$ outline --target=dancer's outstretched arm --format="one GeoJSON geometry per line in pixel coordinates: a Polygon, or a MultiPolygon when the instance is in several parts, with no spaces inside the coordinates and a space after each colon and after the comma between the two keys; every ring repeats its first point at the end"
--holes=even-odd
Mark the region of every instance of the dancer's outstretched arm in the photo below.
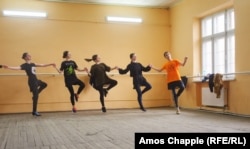
{"type": "Polygon", "coordinates": [[[21,70],[21,67],[19,66],[12,66],[2,65],[2,68],[6,69],[15,70],[21,70]]]}
{"type": "Polygon", "coordinates": [[[149,65],[150,67],[156,71],[161,72],[165,69],[162,68],[160,69],[153,66],[154,65],[149,65]]]}

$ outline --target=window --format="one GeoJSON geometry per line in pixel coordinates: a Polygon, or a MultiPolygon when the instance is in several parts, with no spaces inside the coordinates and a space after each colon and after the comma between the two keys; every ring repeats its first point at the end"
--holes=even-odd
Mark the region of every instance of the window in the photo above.
{"type": "Polygon", "coordinates": [[[201,20],[201,27],[202,29],[201,33],[202,39],[202,75],[206,75],[210,73],[216,73],[229,74],[224,76],[227,78],[232,78],[234,77],[235,69],[235,38],[234,31],[235,27],[234,18],[234,9],[228,9],[226,10],[206,17],[201,20]]]}

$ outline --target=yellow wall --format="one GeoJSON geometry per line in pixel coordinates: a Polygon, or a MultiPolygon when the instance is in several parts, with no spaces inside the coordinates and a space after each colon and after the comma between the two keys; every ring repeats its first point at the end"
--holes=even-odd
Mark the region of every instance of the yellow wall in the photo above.
{"type": "MultiPolygon", "coordinates": [[[[146,66],[151,63],[155,65],[161,65],[164,61],[162,54],[164,50],[170,48],[170,40],[169,11],[165,9],[156,9],[125,7],[106,6],[48,2],[37,0],[0,0],[0,10],[6,10],[45,11],[49,16],[45,19],[17,18],[0,16],[0,33],[1,57],[0,64],[5,64],[13,66],[18,66],[23,63],[21,56],[23,52],[30,52],[33,62],[40,63],[48,63],[55,62],[59,68],[62,59],[62,54],[64,50],[69,50],[72,54],[72,59],[75,60],[80,68],[86,67],[90,68],[93,63],[87,63],[83,58],[89,58],[94,54],[99,54],[104,62],[111,67],[116,66],[125,67],[130,61],[129,54],[134,51],[138,56],[138,61],[146,66]],[[130,24],[108,23],[104,20],[107,15],[112,15],[143,18],[143,24],[130,24]]],[[[1,92],[0,99],[0,113],[31,112],[31,94],[28,89],[27,78],[22,71],[4,70],[0,70],[0,88],[1,92]]],[[[37,68],[38,78],[48,83],[48,88],[40,94],[38,107],[39,111],[58,111],[71,110],[71,106],[68,91],[64,84],[63,76],[56,74],[56,71],[51,67],[46,68],[37,68]],[[55,75],[39,75],[39,73],[55,73],[55,75]]],[[[110,92],[106,99],[107,109],[118,108],[137,108],[138,106],[135,90],[132,89],[132,79],[127,75],[122,76],[115,70],[112,77],[118,81],[118,85],[110,92]]],[[[145,74],[145,76],[154,88],[143,96],[145,107],[167,106],[171,103],[169,94],[166,90],[165,76],[162,74],[145,74]]],[[[99,97],[98,92],[91,87],[88,82],[89,78],[85,74],[79,73],[79,78],[85,82],[86,87],[80,97],[77,108],[81,110],[90,109],[100,109],[99,97]]]]}
{"type": "MultiPolygon", "coordinates": [[[[193,76],[197,75],[200,71],[200,55],[199,26],[198,22],[200,18],[212,13],[222,10],[229,7],[233,7],[235,10],[235,27],[236,63],[236,72],[241,72],[250,71],[250,68],[248,62],[248,57],[250,54],[250,49],[249,51],[250,44],[248,40],[250,33],[249,27],[250,23],[248,16],[250,13],[250,1],[248,0],[190,0],[184,0],[174,6],[170,9],[171,35],[171,47],[174,57],[181,59],[185,56],[189,56],[189,60],[186,67],[181,70],[182,73],[188,75],[193,76]]],[[[228,107],[227,112],[237,114],[250,115],[250,100],[249,87],[250,79],[249,75],[241,75],[237,75],[235,80],[229,82],[228,107]]],[[[196,108],[196,104],[200,97],[198,97],[200,89],[196,87],[201,85],[196,83],[190,83],[189,86],[189,92],[186,92],[186,96],[182,97],[181,102],[181,106],[191,108],[196,108]]]]}

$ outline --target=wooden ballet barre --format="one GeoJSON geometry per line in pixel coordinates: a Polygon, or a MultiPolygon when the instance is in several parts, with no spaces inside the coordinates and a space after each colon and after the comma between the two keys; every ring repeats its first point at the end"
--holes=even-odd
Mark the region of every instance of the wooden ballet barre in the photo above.
{"type": "MultiPolygon", "coordinates": [[[[26,76],[26,73],[0,73],[0,76],[26,76]]],[[[58,73],[36,73],[36,75],[50,75],[54,76],[59,75],[63,75],[63,72],[62,74],[58,73]]],[[[143,75],[167,75],[164,73],[143,73],[143,75]]],[[[113,75],[111,76],[116,75],[121,75],[118,73],[106,73],[109,75],[113,75]]],[[[76,73],[76,75],[89,75],[86,73],[76,73]]],[[[126,74],[129,75],[129,73],[126,74]]]]}
{"type": "MultiPolygon", "coordinates": [[[[26,76],[26,73],[0,73],[0,76],[26,76]]],[[[224,75],[250,75],[250,71],[246,71],[244,72],[239,72],[231,73],[221,74],[224,75]]],[[[62,75],[64,74],[56,73],[36,73],[36,75],[62,75]]],[[[143,75],[168,75],[165,73],[145,73],[147,72],[143,73],[143,75]]],[[[201,76],[185,76],[188,78],[197,78],[206,77],[203,75],[201,76]]],[[[109,72],[106,74],[111,75],[121,75],[118,73],[109,73],[109,72]]],[[[86,73],[75,73],[78,75],[89,75],[86,73]]],[[[126,74],[129,75],[129,73],[126,74]]]]}
{"type": "MultiPolygon", "coordinates": [[[[27,74],[25,73],[0,73],[0,76],[27,76],[27,74]]],[[[56,73],[36,73],[36,75],[60,75],[62,74],[56,73]]]]}

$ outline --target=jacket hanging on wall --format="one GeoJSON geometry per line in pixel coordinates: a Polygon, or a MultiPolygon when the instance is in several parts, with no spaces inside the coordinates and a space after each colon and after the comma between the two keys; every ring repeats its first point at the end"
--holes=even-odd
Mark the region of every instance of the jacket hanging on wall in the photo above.
{"type": "Polygon", "coordinates": [[[209,79],[208,83],[210,91],[213,92],[214,84],[214,74],[210,74],[212,75],[209,75],[209,79]]]}
{"type": "Polygon", "coordinates": [[[223,87],[223,79],[222,81],[223,75],[219,73],[216,73],[214,76],[214,81],[213,79],[214,85],[214,93],[216,94],[216,98],[220,98],[221,94],[221,90],[223,87]]]}
{"type": "Polygon", "coordinates": [[[208,85],[211,93],[212,91],[213,93],[214,83],[214,74],[209,74],[203,78],[202,81],[202,82],[206,82],[208,79],[208,85]]]}
{"type": "Polygon", "coordinates": [[[216,98],[220,98],[221,94],[221,90],[223,86],[223,82],[222,79],[223,75],[219,73],[215,73],[217,74],[209,74],[202,79],[202,82],[206,82],[208,79],[208,84],[210,91],[210,92],[214,92],[216,94],[216,98]]]}

